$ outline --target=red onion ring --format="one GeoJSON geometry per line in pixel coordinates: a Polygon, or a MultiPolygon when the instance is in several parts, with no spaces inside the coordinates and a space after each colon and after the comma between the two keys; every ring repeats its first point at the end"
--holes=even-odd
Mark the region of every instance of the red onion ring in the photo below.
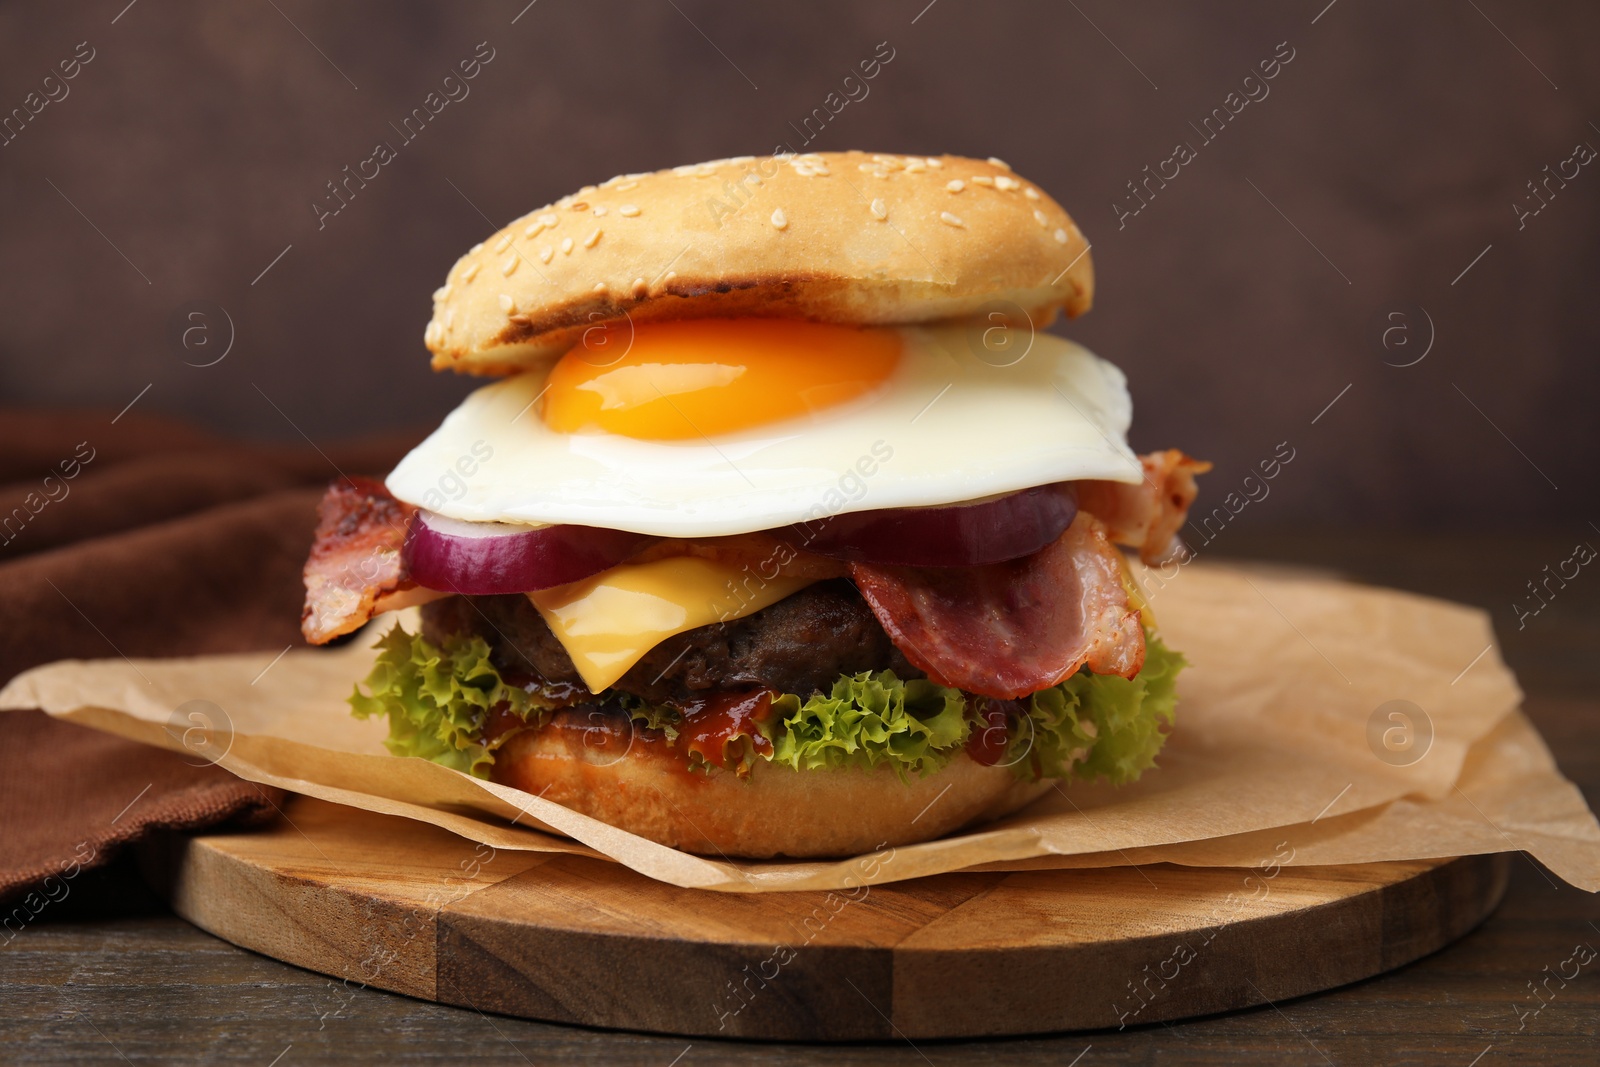
{"type": "Polygon", "coordinates": [[[402,549],[402,559],[410,578],[426,588],[471,595],[530,592],[582,579],[620,563],[649,538],[641,534],[572,524],[532,527],[494,522],[466,522],[419,509],[411,523],[402,549]]]}
{"type": "Polygon", "coordinates": [[[774,535],[801,549],[849,561],[889,565],[934,567],[983,565],[1028,556],[1058,539],[1077,514],[1076,492],[1068,482],[1027,489],[990,500],[946,506],[872,510],[832,516],[771,531],[774,535]]]}

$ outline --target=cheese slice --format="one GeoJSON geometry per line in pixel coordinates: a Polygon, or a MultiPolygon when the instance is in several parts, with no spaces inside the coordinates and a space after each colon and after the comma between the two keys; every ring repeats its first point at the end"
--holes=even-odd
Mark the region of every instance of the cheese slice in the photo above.
{"type": "Polygon", "coordinates": [[[1140,614],[1142,624],[1147,628],[1159,630],[1154,611],[1145,592],[1133,574],[1128,556],[1120,551],[1116,553],[1120,567],[1121,583],[1129,599],[1129,602],[1140,614]]]}
{"type": "Polygon", "coordinates": [[[661,641],[680,633],[719,622],[731,621],[765,608],[810,584],[814,579],[780,575],[770,580],[752,573],[748,566],[684,556],[616,566],[580,582],[526,594],[568,653],[585,684],[596,693],[612,685],[661,641]]]}

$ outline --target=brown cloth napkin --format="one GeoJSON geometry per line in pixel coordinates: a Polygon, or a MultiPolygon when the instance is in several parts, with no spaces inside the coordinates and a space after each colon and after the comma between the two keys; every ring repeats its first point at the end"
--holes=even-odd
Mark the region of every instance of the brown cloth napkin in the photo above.
{"type": "MultiPolygon", "coordinates": [[[[263,650],[263,665],[286,646],[299,645],[300,573],[315,523],[315,505],[325,484],[341,474],[385,474],[421,436],[420,432],[339,444],[296,447],[233,442],[165,419],[126,413],[0,411],[0,684],[28,667],[63,658],[140,657],[263,650]]],[[[0,901],[21,896],[23,908],[55,898],[78,872],[106,863],[119,848],[158,829],[188,829],[271,818],[283,793],[243,781],[207,762],[113,737],[27,711],[0,713],[0,901]]]]}

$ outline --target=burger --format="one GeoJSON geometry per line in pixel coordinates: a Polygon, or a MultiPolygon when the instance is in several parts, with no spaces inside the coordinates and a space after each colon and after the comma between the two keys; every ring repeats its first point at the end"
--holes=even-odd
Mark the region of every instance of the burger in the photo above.
{"type": "Polygon", "coordinates": [[[1139,457],[1126,444],[1132,404],[1119,369],[1042,327],[1089,310],[1094,289],[1088,243],[1063,208],[1001,161],[845,152],[736,158],[608,179],[521,217],[462,256],[437,292],[424,337],[434,368],[499,379],[476,390],[384,480],[341,478],[325,495],[305,575],[304,636],[324,644],[393,609],[421,606],[412,631],[395,624],[378,641],[375,667],[350,699],[355,715],[387,718],[389,749],[528,792],[671,847],[732,857],[832,857],[927,839],[1016,811],[1060,782],[1130,779],[1152,766],[1173,718],[1180,655],[1163,644],[1121,548],[1153,561],[1183,550],[1177,536],[1206,465],[1174,449],[1139,457]]]}

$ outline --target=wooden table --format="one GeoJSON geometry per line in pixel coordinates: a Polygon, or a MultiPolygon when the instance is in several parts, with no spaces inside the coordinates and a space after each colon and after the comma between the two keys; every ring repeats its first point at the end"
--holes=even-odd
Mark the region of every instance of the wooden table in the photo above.
{"type": "MultiPolygon", "coordinates": [[[[1517,860],[1506,902],[1484,926],[1451,947],[1401,970],[1325,994],[1189,1023],[1005,1041],[829,1046],[757,1045],[586,1030],[483,1015],[369,990],[349,990],[327,978],[234,948],[165,913],[126,863],[81,880],[71,897],[47,911],[41,922],[0,950],[0,1063],[237,1063],[268,1067],[373,1059],[391,1063],[644,1064],[660,1067],[734,1063],[929,1064],[1348,1064],[1399,1063],[1489,1067],[1505,1063],[1581,1064],[1600,1061],[1600,962],[1565,984],[1551,976],[1581,943],[1600,949],[1600,900],[1556,882],[1530,861],[1517,860]]],[[[1230,527],[1213,553],[1329,567],[1356,578],[1482,605],[1493,612],[1505,655],[1529,693],[1527,711],[1551,745],[1564,772],[1600,804],[1600,578],[1581,574],[1520,631],[1512,603],[1544,566],[1568,557],[1576,540],[1600,541],[1586,526],[1547,535],[1258,534],[1230,527]]]]}

